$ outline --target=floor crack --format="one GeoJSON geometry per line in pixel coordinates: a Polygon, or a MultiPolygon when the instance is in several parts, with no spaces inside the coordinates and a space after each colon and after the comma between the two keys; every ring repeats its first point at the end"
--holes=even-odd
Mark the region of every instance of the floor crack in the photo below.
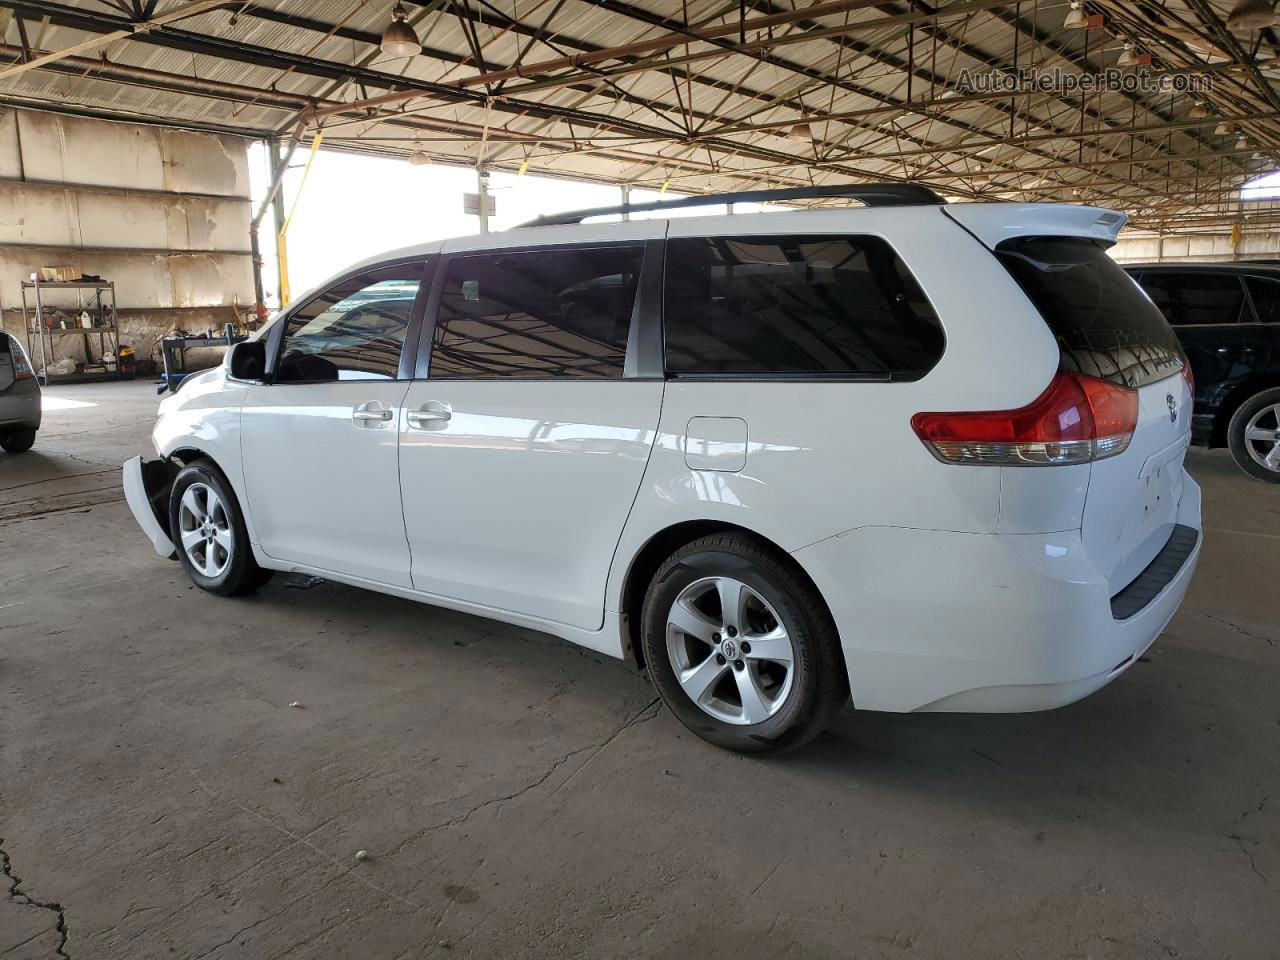
{"type": "Polygon", "coordinates": [[[21,905],[30,906],[55,913],[57,919],[55,929],[59,936],[59,941],[55,949],[57,955],[65,960],[70,960],[66,948],[68,933],[65,911],[62,905],[54,901],[42,901],[20,891],[22,879],[13,872],[11,862],[7,852],[4,848],[5,839],[0,837],[0,874],[10,883],[6,895],[8,900],[21,905]]]}
{"type": "Polygon", "coordinates": [[[656,717],[659,698],[655,697],[629,718],[602,742],[590,744],[571,751],[555,759],[544,773],[532,781],[508,794],[488,799],[451,818],[429,826],[415,833],[397,845],[396,852],[400,852],[406,847],[432,832],[464,823],[480,811],[494,805],[509,802],[533,790],[547,782],[559,768],[575,757],[588,751],[594,751],[593,755],[551,792],[555,793],[593,759],[629,728],[656,717]]]}

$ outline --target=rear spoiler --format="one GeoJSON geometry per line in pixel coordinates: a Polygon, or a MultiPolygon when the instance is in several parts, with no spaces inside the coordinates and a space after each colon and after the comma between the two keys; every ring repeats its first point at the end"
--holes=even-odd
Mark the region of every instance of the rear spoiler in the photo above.
{"type": "Polygon", "coordinates": [[[1082,205],[956,203],[941,207],[942,213],[952,219],[986,246],[993,249],[1005,240],[1023,236],[1072,236],[1099,240],[1109,246],[1115,243],[1117,234],[1127,220],[1126,214],[1109,209],[1082,205]]]}

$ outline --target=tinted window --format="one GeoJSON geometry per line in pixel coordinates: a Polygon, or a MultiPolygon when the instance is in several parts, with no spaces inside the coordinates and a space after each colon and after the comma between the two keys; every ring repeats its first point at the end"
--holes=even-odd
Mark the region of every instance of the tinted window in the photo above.
{"type": "Polygon", "coordinates": [[[1249,315],[1240,279],[1234,274],[1192,273],[1150,271],[1143,275],[1142,286],[1172,325],[1239,323],[1249,315]]]}
{"type": "Polygon", "coordinates": [[[344,281],[310,301],[289,318],[275,375],[275,382],[307,382],[342,380],[396,379],[401,352],[412,307],[423,278],[422,263],[376,269],[344,281]]]}
{"type": "Polygon", "coordinates": [[[502,379],[519,378],[621,378],[643,254],[642,246],[609,247],[486,254],[456,258],[450,262],[441,299],[430,364],[431,378],[502,379]]]}
{"type": "Polygon", "coordinates": [[[893,250],[880,238],[779,236],[679,239],[667,243],[665,310],[666,367],[673,374],[832,376],[870,375],[906,379],[918,379],[941,358],[944,342],[941,326],[925,295],[893,250]]]}
{"type": "Polygon", "coordinates": [[[996,254],[1033,303],[1059,342],[1062,368],[1134,387],[1165,378],[1181,369],[1182,353],[1176,336],[1160,312],[1127,273],[1107,255],[1102,243],[1084,238],[1054,237],[1024,237],[1006,241],[997,246],[996,254]]]}
{"type": "Polygon", "coordinates": [[[1249,277],[1245,280],[1256,313],[1258,322],[1269,323],[1280,322],[1280,283],[1273,279],[1257,277],[1249,277]]]}

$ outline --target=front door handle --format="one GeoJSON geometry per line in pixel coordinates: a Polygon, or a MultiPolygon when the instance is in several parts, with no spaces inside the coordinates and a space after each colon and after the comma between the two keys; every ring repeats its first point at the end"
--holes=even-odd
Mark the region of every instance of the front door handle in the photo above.
{"type": "Polygon", "coordinates": [[[448,405],[437,401],[429,401],[417,409],[407,411],[405,417],[408,424],[411,428],[422,430],[441,429],[451,418],[451,410],[448,405]]]}
{"type": "Polygon", "coordinates": [[[391,421],[394,416],[394,411],[377,401],[371,401],[355,407],[352,413],[352,418],[359,426],[373,426],[391,421]]]}

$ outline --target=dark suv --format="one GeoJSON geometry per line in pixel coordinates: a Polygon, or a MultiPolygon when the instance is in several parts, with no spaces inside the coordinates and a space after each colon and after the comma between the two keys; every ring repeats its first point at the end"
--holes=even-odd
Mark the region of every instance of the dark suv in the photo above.
{"type": "Polygon", "coordinates": [[[1189,359],[1195,379],[1193,442],[1212,447],[1228,446],[1237,464],[1249,474],[1267,481],[1280,483],[1280,265],[1256,262],[1192,264],[1132,264],[1124,266],[1166,316],[1176,332],[1189,359]]]}

